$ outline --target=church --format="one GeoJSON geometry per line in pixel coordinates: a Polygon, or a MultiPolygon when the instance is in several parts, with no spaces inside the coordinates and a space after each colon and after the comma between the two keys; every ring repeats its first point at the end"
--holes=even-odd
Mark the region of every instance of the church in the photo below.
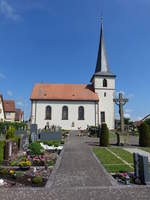
{"type": "Polygon", "coordinates": [[[101,22],[100,40],[99,45],[97,60],[95,71],[91,79],[89,84],[63,84],[39,83],[35,84],[30,98],[31,102],[31,124],[38,124],[38,129],[42,129],[46,126],[51,126],[53,125],[62,127],[62,129],[71,130],[76,130],[79,128],[83,130],[87,128],[87,126],[96,126],[100,125],[105,122],[108,125],[109,129],[114,129],[115,113],[115,105],[113,101],[115,93],[115,80],[116,76],[110,71],[108,63],[104,41],[103,22],[101,22]]]}

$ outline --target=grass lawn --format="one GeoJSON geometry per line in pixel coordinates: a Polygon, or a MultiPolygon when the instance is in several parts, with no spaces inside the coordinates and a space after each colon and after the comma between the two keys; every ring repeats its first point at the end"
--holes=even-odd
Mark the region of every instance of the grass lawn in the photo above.
{"type": "Polygon", "coordinates": [[[131,164],[133,164],[133,155],[129,152],[121,148],[112,148],[114,147],[110,148],[109,149],[120,157],[124,160],[131,164]]]}
{"type": "Polygon", "coordinates": [[[143,150],[149,153],[150,153],[150,147],[139,147],[139,149],[143,150]]]}
{"type": "MultiPolygon", "coordinates": [[[[134,170],[129,166],[127,165],[121,160],[111,153],[105,148],[94,147],[93,150],[93,151],[95,154],[99,159],[104,166],[108,172],[112,173],[116,172],[125,171],[130,172],[134,170]]],[[[120,149],[122,148],[118,148],[116,149],[120,149]]],[[[124,153],[125,155],[125,152],[124,153]]],[[[128,152],[127,153],[128,155],[128,152]]]]}
{"type": "Polygon", "coordinates": [[[109,139],[111,140],[112,139],[116,139],[117,137],[115,133],[113,132],[109,132],[109,139]]]}

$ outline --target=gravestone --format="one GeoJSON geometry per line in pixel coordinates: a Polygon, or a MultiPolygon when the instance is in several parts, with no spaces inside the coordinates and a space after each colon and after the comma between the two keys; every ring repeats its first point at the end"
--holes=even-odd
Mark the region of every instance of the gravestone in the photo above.
{"type": "Polygon", "coordinates": [[[32,132],[31,135],[31,140],[32,142],[36,142],[38,138],[38,135],[36,133],[32,132]]]}
{"type": "Polygon", "coordinates": [[[144,184],[150,184],[150,180],[149,167],[148,157],[135,153],[133,154],[134,160],[134,169],[135,175],[137,182],[139,179],[141,183],[144,184]]]}
{"type": "Polygon", "coordinates": [[[6,141],[5,150],[5,156],[4,157],[6,161],[10,160],[10,159],[12,155],[12,141],[6,141]]]}
{"type": "Polygon", "coordinates": [[[38,133],[37,124],[31,124],[30,130],[31,138],[32,143],[33,142],[37,141],[38,137],[38,133]]]}
{"type": "Polygon", "coordinates": [[[25,151],[27,150],[29,143],[29,137],[27,133],[20,136],[20,150],[25,151]]]}
{"type": "Polygon", "coordinates": [[[61,141],[62,137],[62,135],[61,131],[57,131],[59,132],[41,132],[39,135],[41,141],[48,140],[54,140],[61,141]]]}

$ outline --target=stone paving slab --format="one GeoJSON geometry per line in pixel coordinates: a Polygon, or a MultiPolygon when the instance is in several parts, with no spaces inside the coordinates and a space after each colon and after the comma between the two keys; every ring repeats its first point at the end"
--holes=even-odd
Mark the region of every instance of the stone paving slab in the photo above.
{"type": "Polygon", "coordinates": [[[41,189],[35,189],[37,188],[32,189],[28,188],[22,189],[10,189],[8,190],[4,189],[0,189],[0,199],[3,200],[55,200],[134,200],[132,199],[139,200],[149,200],[150,198],[150,187],[144,186],[140,186],[136,187],[132,187],[134,188],[128,187],[80,187],[69,188],[41,189]]]}

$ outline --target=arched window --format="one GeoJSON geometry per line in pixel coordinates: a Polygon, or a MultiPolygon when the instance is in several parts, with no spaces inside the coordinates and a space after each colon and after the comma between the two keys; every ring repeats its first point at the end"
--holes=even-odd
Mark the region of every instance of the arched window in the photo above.
{"type": "Polygon", "coordinates": [[[46,108],[45,117],[46,120],[51,120],[51,106],[47,106],[46,108]]]}
{"type": "Polygon", "coordinates": [[[62,120],[68,120],[68,107],[67,106],[63,106],[62,111],[62,120]]]}
{"type": "Polygon", "coordinates": [[[78,110],[78,119],[80,120],[84,120],[84,107],[82,106],[80,106],[78,110]]]}
{"type": "Polygon", "coordinates": [[[103,81],[103,87],[107,87],[107,80],[105,78],[103,81]]]}

